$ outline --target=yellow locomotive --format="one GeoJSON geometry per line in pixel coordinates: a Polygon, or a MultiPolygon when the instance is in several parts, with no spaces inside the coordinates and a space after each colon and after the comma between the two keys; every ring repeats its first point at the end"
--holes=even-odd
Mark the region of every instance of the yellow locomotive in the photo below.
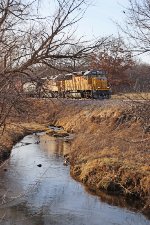
{"type": "Polygon", "coordinates": [[[64,97],[71,98],[90,98],[99,99],[110,98],[111,94],[111,92],[107,77],[106,76],[106,71],[102,70],[87,70],[89,71],[81,72],[75,72],[71,74],[67,74],[63,76],[58,76],[46,82],[45,86],[52,98],[53,97],[61,97],[66,98],[64,97]]]}

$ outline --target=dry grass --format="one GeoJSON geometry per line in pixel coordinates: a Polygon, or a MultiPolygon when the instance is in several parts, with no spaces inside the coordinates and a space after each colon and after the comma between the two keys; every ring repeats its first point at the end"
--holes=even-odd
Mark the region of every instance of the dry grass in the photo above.
{"type": "Polygon", "coordinates": [[[148,92],[144,93],[146,92],[140,92],[138,93],[123,93],[112,95],[112,99],[129,100],[150,100],[150,93],[148,92]]]}
{"type": "MultiPolygon", "coordinates": [[[[150,154],[149,150],[150,142],[150,131],[144,132],[144,119],[141,112],[137,118],[129,105],[121,106],[113,100],[108,104],[90,101],[90,104],[79,101],[70,101],[66,100],[60,101],[54,100],[54,102],[46,100],[32,100],[32,108],[33,112],[31,116],[24,117],[24,122],[29,122],[22,124],[17,122],[22,120],[21,116],[14,119],[14,124],[9,125],[0,141],[1,145],[1,149],[10,149],[14,142],[21,136],[25,134],[27,130],[30,132],[43,129],[45,125],[54,123],[63,126],[66,131],[73,132],[76,134],[75,140],[73,141],[70,154],[71,166],[71,174],[86,185],[96,191],[102,189],[110,193],[118,194],[122,194],[129,198],[141,199],[145,205],[145,209],[149,210],[150,182],[150,154]],[[32,122],[41,123],[41,125],[38,125],[32,122]]],[[[148,117],[145,122],[148,123],[148,117]]],[[[14,118],[10,118],[9,122],[14,118]]]]}
{"type": "Polygon", "coordinates": [[[139,199],[143,201],[143,208],[146,204],[146,209],[149,210],[150,182],[150,154],[149,150],[150,142],[150,132],[144,132],[144,119],[142,114],[137,117],[135,115],[131,108],[116,107],[112,106],[102,107],[96,106],[91,110],[92,106],[84,107],[77,106],[73,109],[68,108],[64,113],[60,113],[60,116],[58,120],[58,124],[64,126],[67,130],[76,132],[76,137],[72,145],[72,150],[70,154],[71,164],[71,174],[78,180],[82,182],[91,189],[97,191],[102,189],[108,192],[116,194],[123,194],[126,198],[135,199],[139,199]]]}

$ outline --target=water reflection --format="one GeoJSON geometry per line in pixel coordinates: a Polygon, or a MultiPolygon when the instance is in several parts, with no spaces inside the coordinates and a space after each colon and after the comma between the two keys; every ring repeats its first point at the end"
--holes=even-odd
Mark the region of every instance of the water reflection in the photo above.
{"type": "Polygon", "coordinates": [[[29,135],[21,141],[25,143],[32,143],[29,145],[22,145],[21,143],[17,144],[12,152],[12,154],[5,171],[1,167],[0,174],[0,194],[1,198],[0,211],[0,224],[5,225],[54,225],[132,225],[150,225],[149,221],[141,214],[131,212],[125,209],[109,205],[99,200],[99,197],[93,196],[87,193],[81,184],[73,180],[70,176],[68,167],[63,166],[63,158],[62,153],[67,153],[70,149],[70,144],[59,139],[52,138],[41,134],[39,138],[37,135],[29,135]],[[36,144],[38,139],[40,139],[40,144],[36,144]],[[41,167],[36,166],[41,163],[41,167]]]}

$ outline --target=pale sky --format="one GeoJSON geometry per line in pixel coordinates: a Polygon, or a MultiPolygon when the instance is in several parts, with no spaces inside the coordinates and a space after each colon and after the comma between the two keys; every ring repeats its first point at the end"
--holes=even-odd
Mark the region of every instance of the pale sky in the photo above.
{"type": "MultiPolygon", "coordinates": [[[[124,6],[128,6],[128,0],[89,0],[94,2],[89,6],[84,16],[78,24],[78,32],[81,36],[83,35],[89,37],[95,37],[109,35],[113,34],[117,34],[117,28],[114,22],[112,21],[116,21],[120,23],[124,22],[123,21],[124,13],[123,14],[124,6]]],[[[53,1],[47,0],[42,0],[42,14],[48,15],[51,10],[52,12],[52,10],[54,6],[53,1]]]]}
{"type": "Polygon", "coordinates": [[[79,28],[80,32],[87,36],[90,35],[98,36],[113,35],[111,34],[117,35],[118,32],[117,27],[115,23],[115,21],[122,24],[123,22],[124,15],[123,10],[124,10],[124,6],[127,6],[128,2],[128,0],[95,0],[95,4],[94,5],[89,7],[84,17],[80,22],[79,28]]]}
{"type": "MultiPolygon", "coordinates": [[[[94,4],[90,5],[86,12],[84,16],[79,22],[76,26],[76,36],[79,37],[84,36],[87,40],[95,38],[107,36],[112,35],[117,36],[118,34],[118,29],[116,23],[115,25],[115,21],[123,26],[125,18],[125,14],[123,12],[128,5],[129,4],[129,0],[90,0],[94,2],[92,3],[94,4]]],[[[52,0],[42,0],[42,14],[48,15],[49,11],[53,11],[54,7],[54,5],[52,0]],[[48,1],[50,2],[50,6],[49,7],[48,1]]],[[[144,55],[140,56],[141,61],[149,62],[149,57],[148,57],[144,55]]]]}

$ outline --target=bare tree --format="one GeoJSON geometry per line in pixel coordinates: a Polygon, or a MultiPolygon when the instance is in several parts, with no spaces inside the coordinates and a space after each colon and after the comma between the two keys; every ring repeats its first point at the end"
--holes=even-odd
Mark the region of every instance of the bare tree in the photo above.
{"type": "Polygon", "coordinates": [[[110,79],[113,90],[113,91],[117,91],[120,89],[125,88],[130,85],[130,81],[128,76],[129,75],[125,72],[134,65],[134,62],[132,54],[131,49],[126,45],[121,37],[116,38],[114,37],[108,37],[108,39],[103,46],[99,46],[101,47],[93,53],[89,55],[88,59],[88,63],[90,68],[101,68],[107,71],[109,79],[110,79]]]}
{"type": "Polygon", "coordinates": [[[57,6],[55,12],[50,17],[42,18],[40,14],[40,10],[34,10],[40,5],[38,0],[27,2],[23,0],[2,0],[0,3],[0,48],[1,52],[0,59],[0,113],[0,125],[4,124],[5,121],[12,108],[22,111],[22,92],[21,92],[24,81],[24,77],[27,77],[32,80],[33,72],[38,65],[45,65],[57,70],[62,59],[73,59],[80,58],[90,52],[96,47],[100,45],[105,41],[104,39],[98,40],[95,42],[84,42],[79,39],[77,40],[74,35],[74,31],[73,27],[82,17],[87,6],[85,0],[58,0],[54,2],[57,6]],[[72,46],[81,45],[85,47],[75,51],[74,52],[72,46]]]}
{"type": "Polygon", "coordinates": [[[127,8],[123,11],[126,16],[126,24],[125,28],[122,27],[123,32],[127,34],[128,38],[130,38],[133,49],[133,50],[137,51],[141,53],[149,52],[150,50],[150,38],[149,40],[150,32],[150,1],[148,0],[128,0],[129,2],[129,7],[127,8]]]}
{"type": "Polygon", "coordinates": [[[149,77],[150,71],[150,65],[149,65],[145,63],[141,63],[137,62],[132,68],[127,71],[127,72],[129,75],[129,77],[133,85],[132,84],[132,88],[131,91],[138,92],[143,92],[147,93],[148,96],[148,92],[150,89],[150,81],[149,77]]]}
{"type": "MultiPolygon", "coordinates": [[[[148,53],[149,55],[150,49],[150,1],[148,0],[128,0],[129,4],[129,5],[123,12],[125,15],[125,26],[119,26],[128,39],[129,44],[130,43],[132,51],[134,55],[139,55],[144,53],[148,53]]],[[[139,89],[139,92],[144,90],[149,89],[149,82],[146,82],[146,87],[139,89]]],[[[147,78],[143,79],[148,80],[148,76],[147,78]]],[[[149,99],[149,97],[145,99],[145,100],[149,99]]],[[[141,74],[141,78],[142,80],[142,76],[141,74]]],[[[135,87],[137,86],[135,83],[135,87]]]]}

